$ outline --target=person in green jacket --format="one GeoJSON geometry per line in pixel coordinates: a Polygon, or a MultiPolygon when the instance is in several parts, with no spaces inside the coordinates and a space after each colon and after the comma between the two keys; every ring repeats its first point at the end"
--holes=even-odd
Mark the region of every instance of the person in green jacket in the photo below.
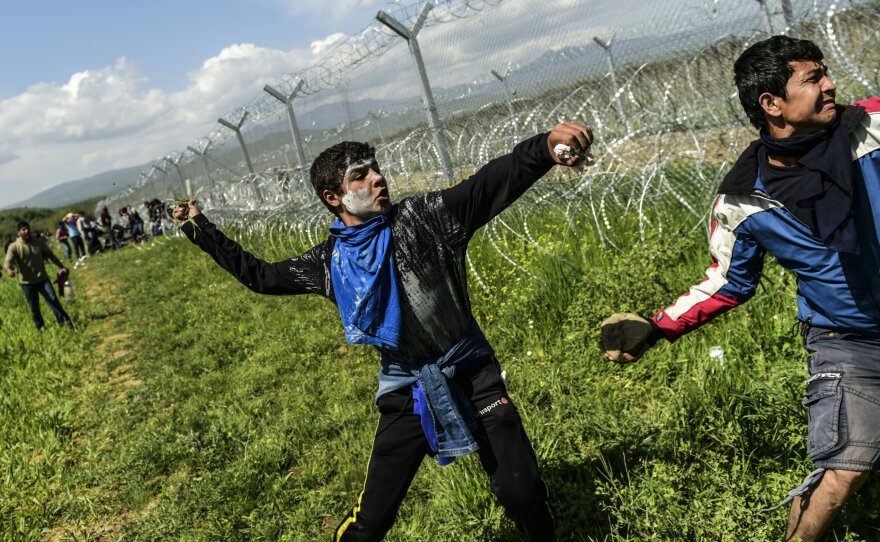
{"type": "Polygon", "coordinates": [[[8,246],[4,262],[4,268],[8,276],[15,277],[17,272],[22,289],[31,311],[34,323],[38,329],[42,329],[44,322],[40,309],[38,295],[42,295],[44,299],[54,314],[58,323],[62,325],[71,320],[63,308],[53,288],[45,267],[45,260],[49,259],[61,270],[67,271],[64,265],[60,260],[51,250],[45,240],[31,234],[30,225],[23,221],[17,225],[18,239],[8,246]]]}

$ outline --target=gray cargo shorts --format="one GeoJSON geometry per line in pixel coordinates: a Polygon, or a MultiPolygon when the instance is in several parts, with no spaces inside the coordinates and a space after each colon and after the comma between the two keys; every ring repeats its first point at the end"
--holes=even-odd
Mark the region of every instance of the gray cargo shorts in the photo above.
{"type": "Polygon", "coordinates": [[[803,404],[809,408],[808,453],[817,468],[812,472],[778,504],[761,512],[771,512],[808,493],[820,482],[826,470],[871,471],[877,463],[880,456],[880,336],[829,330],[804,324],[803,332],[804,344],[809,353],[808,368],[810,375],[803,404]]]}
{"type": "Polygon", "coordinates": [[[818,468],[857,471],[868,471],[873,469],[880,458],[880,336],[836,331],[804,325],[804,344],[809,353],[808,368],[810,375],[803,404],[809,408],[808,451],[810,458],[818,468]]]}

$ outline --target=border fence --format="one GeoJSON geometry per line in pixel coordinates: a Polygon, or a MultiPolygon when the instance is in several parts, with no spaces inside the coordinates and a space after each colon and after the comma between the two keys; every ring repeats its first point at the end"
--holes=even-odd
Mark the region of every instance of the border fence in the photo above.
{"type": "Polygon", "coordinates": [[[330,218],[313,193],[307,168],[320,150],[345,139],[372,142],[394,196],[451,185],[518,142],[563,120],[579,121],[594,128],[596,165],[578,174],[558,169],[526,195],[531,208],[550,205],[589,217],[605,243],[614,246],[614,222],[623,216],[638,218],[640,231],[669,229],[686,220],[657,211],[673,204],[699,222],[706,214],[713,192],[735,157],[754,134],[740,108],[733,83],[732,62],[745,47],[772,34],[785,33],[815,41],[824,50],[842,104],[879,92],[880,86],[880,0],[558,0],[442,0],[433,4],[423,1],[390,5],[361,31],[336,45],[322,60],[301,72],[285,74],[256,92],[253,100],[223,115],[209,134],[153,161],[136,184],[98,204],[116,208],[153,199],[195,197],[219,222],[239,224],[261,242],[277,242],[266,236],[317,243],[330,218]]]}

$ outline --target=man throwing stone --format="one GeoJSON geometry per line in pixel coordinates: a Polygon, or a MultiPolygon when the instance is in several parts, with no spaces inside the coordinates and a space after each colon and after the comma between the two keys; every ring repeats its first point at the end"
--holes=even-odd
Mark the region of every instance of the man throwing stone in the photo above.
{"type": "Polygon", "coordinates": [[[534,454],[517,409],[509,399],[494,352],[472,315],[466,283],[466,248],[475,231],[505,209],[557,163],[570,166],[584,163],[593,138],[589,128],[575,123],[561,123],[550,132],[519,143],[510,154],[494,159],[458,186],[407,198],[394,205],[372,147],[365,143],[342,142],[322,152],[312,164],[311,179],[319,199],[336,217],[327,240],[300,256],[275,263],[261,261],[224,236],[191,201],[188,209],[175,208],[175,219],[192,218],[181,225],[184,234],[254,292],[279,295],[312,293],[327,297],[338,306],[347,342],[373,345],[379,352],[381,365],[377,398],[379,421],[362,495],[334,532],[335,542],[378,541],[391,529],[399,507],[425,455],[433,455],[442,465],[476,451],[496,495],[524,541],[555,541],[553,521],[546,502],[547,495],[534,454]]]}
{"type": "Polygon", "coordinates": [[[752,124],[760,130],[760,138],[748,147],[722,182],[715,203],[709,246],[713,260],[706,279],[648,321],[632,314],[617,314],[602,323],[603,347],[607,358],[618,362],[635,361],[659,339],[675,340],[754,295],[766,251],[796,274],[798,315],[810,361],[805,402],[809,409],[808,452],[817,469],[783,503],[793,500],[786,540],[819,541],[848,497],[862,485],[880,458],[880,216],[880,99],[872,98],[847,107],[835,104],[835,87],[823,62],[823,54],[813,42],[777,35],[748,48],[733,65],[740,101],[752,124]]]}

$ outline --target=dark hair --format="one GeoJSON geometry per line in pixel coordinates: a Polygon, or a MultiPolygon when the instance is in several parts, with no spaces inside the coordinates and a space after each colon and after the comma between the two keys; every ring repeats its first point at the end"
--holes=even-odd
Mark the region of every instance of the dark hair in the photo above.
{"type": "Polygon", "coordinates": [[[26,221],[19,221],[17,225],[17,226],[16,230],[20,230],[25,227],[28,227],[26,228],[30,229],[30,224],[26,221]]]}
{"type": "Polygon", "coordinates": [[[756,43],[744,51],[734,64],[735,81],[740,101],[752,125],[760,129],[767,128],[767,120],[758,100],[761,94],[767,92],[773,95],[786,99],[786,85],[794,70],[790,63],[796,61],[808,61],[821,62],[824,56],[821,50],[812,41],[778,35],[756,43]]]}
{"type": "Polygon", "coordinates": [[[334,214],[338,214],[336,209],[323,198],[322,194],[326,189],[335,193],[340,194],[343,177],[347,168],[352,164],[364,159],[375,158],[375,149],[367,143],[345,141],[332,146],[322,151],[314,161],[310,170],[311,182],[320,201],[334,214]]]}

